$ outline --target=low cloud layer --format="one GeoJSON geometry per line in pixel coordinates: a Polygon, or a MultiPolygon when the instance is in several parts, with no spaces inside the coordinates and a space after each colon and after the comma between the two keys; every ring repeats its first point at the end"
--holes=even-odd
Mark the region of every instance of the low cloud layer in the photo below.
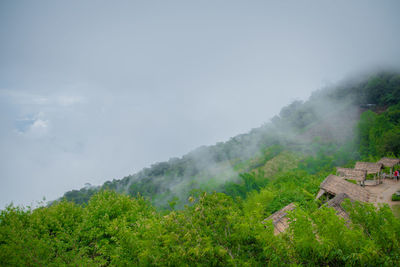
{"type": "Polygon", "coordinates": [[[400,55],[399,17],[400,5],[398,1],[291,1],[275,3],[264,2],[204,1],[197,3],[184,1],[152,2],[120,1],[116,2],[82,1],[57,2],[51,1],[1,1],[0,9],[0,146],[0,208],[12,201],[17,204],[29,204],[42,198],[55,199],[68,190],[82,187],[85,183],[98,184],[136,172],[152,163],[182,155],[199,146],[213,144],[249,130],[266,122],[279,112],[280,108],[297,99],[306,99],[313,90],[326,86],[352,73],[371,68],[398,67],[400,55]]]}

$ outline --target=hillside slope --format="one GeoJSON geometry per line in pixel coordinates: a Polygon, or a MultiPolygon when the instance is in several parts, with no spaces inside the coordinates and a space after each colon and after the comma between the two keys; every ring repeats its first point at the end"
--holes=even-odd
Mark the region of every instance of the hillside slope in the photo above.
{"type": "MultiPolygon", "coordinates": [[[[238,142],[228,142],[200,149],[181,158],[158,164],[126,178],[105,183],[101,188],[88,188],[77,191],[82,197],[89,199],[85,205],[64,201],[55,202],[48,206],[35,209],[10,206],[0,212],[0,266],[7,266],[181,266],[400,266],[400,220],[394,216],[389,206],[376,207],[371,203],[343,201],[341,208],[347,218],[337,217],[336,210],[315,199],[321,183],[327,176],[335,172],[335,166],[352,167],[357,159],[374,161],[383,156],[400,156],[400,104],[386,102],[400,90],[399,75],[380,74],[369,78],[364,87],[366,94],[375,87],[367,86],[377,79],[383,79],[388,85],[384,88],[391,96],[382,94],[375,103],[374,110],[364,110],[352,131],[355,135],[345,139],[332,139],[330,135],[312,136],[317,126],[326,123],[323,111],[318,112],[319,121],[306,119],[319,110],[310,109],[312,99],[305,103],[295,103],[286,108],[272,123],[235,138],[238,142]],[[287,214],[288,229],[275,236],[273,223],[264,219],[291,203],[296,208],[287,214]],[[254,155],[222,153],[220,149],[251,145],[251,140],[261,145],[254,155]],[[206,160],[194,157],[201,155],[223,155],[220,159],[206,160]],[[132,197],[115,191],[133,193],[141,192],[145,197],[139,196],[132,197]],[[178,196],[182,198],[187,196],[188,201],[177,200],[178,196]],[[167,207],[162,201],[168,201],[167,207]]],[[[350,110],[357,110],[360,104],[356,102],[345,102],[350,110]]],[[[335,110],[324,113],[329,117],[335,116],[335,110]]],[[[326,90],[324,94],[329,97],[329,93],[338,93],[334,90],[326,90]]]]}
{"type": "MultiPolygon", "coordinates": [[[[79,203],[86,203],[95,192],[104,189],[110,189],[133,196],[139,194],[149,199],[157,206],[167,208],[170,201],[179,202],[181,208],[193,190],[210,191],[214,190],[227,192],[226,187],[234,183],[242,183],[241,173],[250,171],[263,165],[283,149],[297,151],[310,155],[317,153],[317,143],[329,143],[339,148],[354,141],[356,127],[361,111],[368,109],[384,109],[400,100],[400,76],[395,73],[384,72],[357,79],[350,80],[335,86],[314,92],[307,102],[296,101],[281,110],[280,114],[276,116],[269,122],[260,127],[253,129],[248,133],[232,137],[228,142],[220,142],[213,146],[207,146],[201,147],[179,158],[173,158],[168,161],[157,163],[135,174],[127,176],[119,180],[109,181],[98,187],[87,187],[65,193],[63,198],[79,203]],[[280,147],[274,152],[276,146],[280,147]]],[[[359,157],[361,155],[352,155],[352,158],[359,157]]]]}

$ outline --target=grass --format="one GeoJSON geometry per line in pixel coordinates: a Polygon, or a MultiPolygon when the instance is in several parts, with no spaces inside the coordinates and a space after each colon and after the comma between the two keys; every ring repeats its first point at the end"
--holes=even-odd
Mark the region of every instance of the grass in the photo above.
{"type": "Polygon", "coordinates": [[[263,169],[265,177],[271,177],[275,175],[275,174],[284,170],[286,171],[294,169],[298,167],[298,163],[300,160],[300,156],[293,152],[287,151],[283,151],[278,155],[267,161],[264,166],[260,167],[260,169],[263,169]]]}
{"type": "Polygon", "coordinates": [[[393,214],[398,218],[400,218],[400,204],[395,204],[397,205],[393,205],[392,208],[393,214]]]}

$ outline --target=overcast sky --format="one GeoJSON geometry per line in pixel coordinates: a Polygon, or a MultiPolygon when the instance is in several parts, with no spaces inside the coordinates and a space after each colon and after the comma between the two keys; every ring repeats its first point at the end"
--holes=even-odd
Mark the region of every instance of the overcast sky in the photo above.
{"type": "Polygon", "coordinates": [[[153,163],[182,155],[201,145],[210,145],[257,127],[266,122],[284,106],[297,99],[305,100],[311,92],[343,78],[350,74],[374,67],[398,66],[400,62],[400,1],[154,1],[4,1],[0,1],[0,209],[12,201],[16,204],[31,204],[45,197],[50,200],[60,197],[65,191],[81,188],[86,182],[98,185],[108,180],[121,178],[153,163]]]}

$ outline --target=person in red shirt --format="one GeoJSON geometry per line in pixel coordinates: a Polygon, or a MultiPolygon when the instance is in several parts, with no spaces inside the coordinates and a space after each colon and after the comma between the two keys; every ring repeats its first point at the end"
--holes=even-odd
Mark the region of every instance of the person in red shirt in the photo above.
{"type": "Polygon", "coordinates": [[[396,181],[398,181],[399,173],[399,172],[397,169],[394,173],[394,177],[396,181]]]}

